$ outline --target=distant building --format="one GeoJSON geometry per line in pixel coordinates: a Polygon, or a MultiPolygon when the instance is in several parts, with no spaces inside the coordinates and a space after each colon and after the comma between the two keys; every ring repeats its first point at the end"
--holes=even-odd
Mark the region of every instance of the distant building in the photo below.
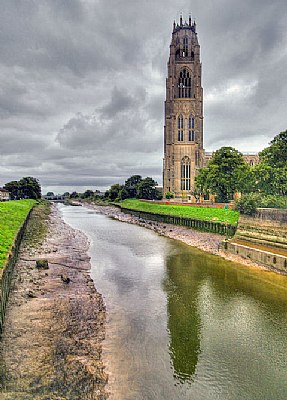
{"type": "Polygon", "coordinates": [[[10,200],[10,195],[9,191],[3,188],[0,188],[0,201],[5,201],[10,200]]]}
{"type": "MultiPolygon", "coordinates": [[[[243,157],[246,163],[252,167],[258,164],[259,162],[259,157],[258,153],[245,153],[244,151],[243,156],[243,157]]],[[[205,152],[205,159],[204,166],[207,166],[212,157],[213,153],[214,152],[205,152]]]]}

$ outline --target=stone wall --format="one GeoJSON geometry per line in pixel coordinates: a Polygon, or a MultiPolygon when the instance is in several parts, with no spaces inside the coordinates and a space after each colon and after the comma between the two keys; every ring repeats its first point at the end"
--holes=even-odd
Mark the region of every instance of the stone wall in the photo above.
{"type": "Polygon", "coordinates": [[[287,257],[278,254],[274,254],[269,252],[258,249],[253,248],[239,244],[226,241],[223,245],[224,250],[236,255],[240,256],[245,259],[248,259],[266,267],[274,269],[285,272],[287,272],[287,257]]]}
{"type": "Polygon", "coordinates": [[[25,231],[26,226],[28,222],[32,209],[31,209],[26,218],[16,237],[13,245],[8,257],[8,259],[3,269],[0,269],[0,334],[2,331],[4,321],[6,308],[10,291],[13,273],[19,250],[20,245],[25,231]]]}
{"type": "Polygon", "coordinates": [[[261,208],[260,207],[257,211],[254,217],[263,220],[270,220],[280,222],[287,222],[287,210],[285,209],[262,208],[261,208]]]}

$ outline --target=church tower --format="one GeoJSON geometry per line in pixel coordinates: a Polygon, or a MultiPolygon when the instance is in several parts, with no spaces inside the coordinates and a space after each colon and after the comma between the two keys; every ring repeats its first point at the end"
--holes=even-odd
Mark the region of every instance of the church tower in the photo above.
{"type": "Polygon", "coordinates": [[[168,192],[172,193],[176,201],[194,201],[193,191],[194,187],[194,179],[198,169],[202,167],[204,163],[203,134],[203,90],[201,84],[201,73],[200,50],[196,29],[196,25],[189,16],[189,22],[183,21],[181,16],[179,25],[174,22],[170,50],[170,54],[168,64],[168,74],[166,82],[165,120],[164,133],[164,149],[163,184],[164,195],[168,192]]]}

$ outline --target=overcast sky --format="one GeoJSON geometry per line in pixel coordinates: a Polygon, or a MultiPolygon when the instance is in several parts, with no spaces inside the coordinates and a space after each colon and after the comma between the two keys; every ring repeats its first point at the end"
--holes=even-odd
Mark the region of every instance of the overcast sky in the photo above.
{"type": "Polygon", "coordinates": [[[189,12],[196,19],[203,67],[204,111],[204,147],[208,152],[225,145],[231,145],[242,151],[261,151],[277,133],[287,129],[287,5],[286,0],[103,0],[0,0],[0,150],[0,185],[23,176],[32,176],[39,179],[44,191],[78,190],[104,188],[124,180],[132,174],[151,176],[161,184],[163,149],[163,104],[165,96],[166,63],[168,59],[173,20],[183,13],[183,18],[188,19],[189,12]]]}

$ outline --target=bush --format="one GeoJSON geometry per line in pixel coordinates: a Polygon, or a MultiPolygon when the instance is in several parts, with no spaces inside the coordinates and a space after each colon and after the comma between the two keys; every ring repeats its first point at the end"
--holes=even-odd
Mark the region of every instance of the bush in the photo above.
{"type": "Polygon", "coordinates": [[[170,199],[175,197],[174,196],[172,193],[168,192],[166,192],[165,197],[166,199],[170,199]]]}
{"type": "Polygon", "coordinates": [[[287,208],[287,197],[285,196],[266,195],[264,196],[260,196],[258,202],[258,207],[267,208],[287,208]]]}
{"type": "Polygon", "coordinates": [[[243,195],[242,197],[235,202],[235,210],[247,215],[254,215],[256,211],[257,206],[256,208],[257,203],[255,198],[251,195],[243,195]]]}
{"type": "Polygon", "coordinates": [[[236,201],[235,205],[235,209],[243,213],[243,214],[252,215],[256,212],[256,208],[287,208],[287,196],[264,195],[257,193],[250,193],[248,194],[244,194],[240,199],[236,201]]]}

